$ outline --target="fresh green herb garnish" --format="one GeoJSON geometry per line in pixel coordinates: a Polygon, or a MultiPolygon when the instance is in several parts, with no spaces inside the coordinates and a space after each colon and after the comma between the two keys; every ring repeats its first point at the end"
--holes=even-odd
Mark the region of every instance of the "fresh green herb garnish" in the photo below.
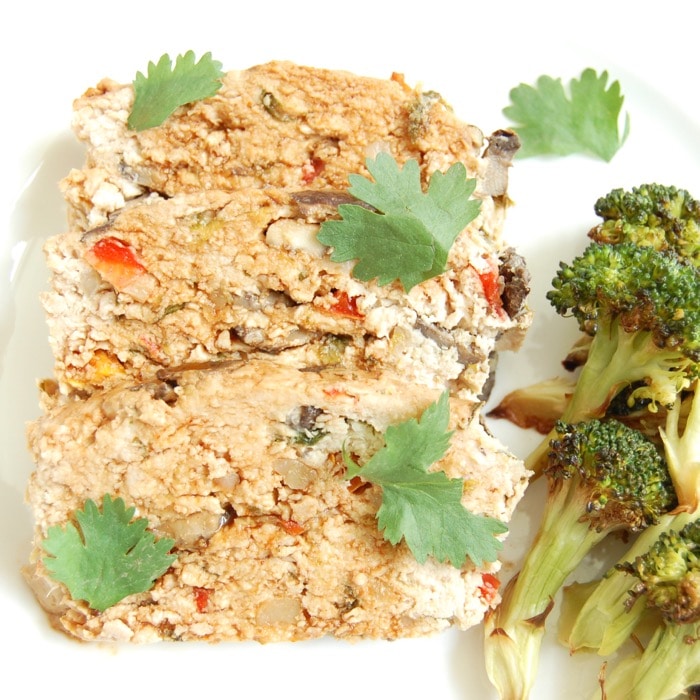
{"type": "Polygon", "coordinates": [[[446,391],[438,401],[425,409],[419,421],[411,419],[388,428],[385,434],[385,445],[361,468],[347,455],[343,455],[347,466],[346,479],[357,477],[382,487],[382,503],[377,514],[378,526],[385,538],[394,545],[404,539],[418,562],[423,564],[429,555],[441,562],[449,561],[454,567],[461,567],[468,556],[476,565],[495,560],[502,543],[494,536],[508,531],[505,524],[491,517],[474,515],[461,504],[464,485],[463,479],[450,478],[442,471],[428,471],[429,467],[443,456],[448,448],[452,433],[447,431],[449,419],[449,397],[446,391]]]}
{"type": "Polygon", "coordinates": [[[196,63],[194,52],[190,51],[177,57],[173,68],[168,54],[162,55],[157,64],[149,61],[147,77],[138,72],[133,82],[134,92],[134,102],[127,123],[129,129],[140,131],[160,125],[180,106],[213,96],[220,88],[223,75],[221,63],[212,59],[211,53],[207,53],[196,63]]]}
{"type": "Polygon", "coordinates": [[[581,76],[570,81],[568,95],[561,80],[545,75],[539,77],[535,86],[521,84],[511,90],[510,95],[511,104],[503,110],[503,114],[512,121],[521,141],[521,148],[516,156],[522,158],[544,155],[557,155],[584,154],[610,161],[626,140],[629,132],[629,115],[625,115],[624,128],[620,134],[620,118],[624,100],[618,80],[608,85],[608,74],[605,70],[599,75],[590,67],[582,72],[581,76]]]}
{"type": "Polygon", "coordinates": [[[76,511],[75,515],[79,528],[70,523],[64,528],[58,526],[50,527],[42,546],[49,556],[42,559],[52,579],[66,585],[74,600],[85,600],[94,610],[103,611],[129,595],[150,590],[155,580],[169,568],[177,556],[168,553],[175,541],[165,538],[156,541],[152,533],[146,530],[149,522],[144,518],[132,520],[136,509],[126,507],[122,498],[113,499],[106,493],[103,498],[101,513],[94,501],[87,500],[82,511],[76,511]]]}
{"type": "Polygon", "coordinates": [[[352,275],[363,281],[377,279],[380,286],[399,280],[406,291],[423,281],[443,273],[446,269],[449,251],[457,236],[479,213],[480,201],[471,198],[476,186],[476,179],[467,179],[464,165],[456,162],[445,173],[435,172],[430,180],[427,192],[422,191],[418,162],[414,160],[407,161],[402,170],[390,155],[381,152],[374,160],[368,159],[365,165],[375,181],[356,174],[349,176],[351,194],[374,209],[354,204],[343,204],[338,207],[342,220],[324,221],[318,235],[318,241],[333,248],[331,259],[338,262],[357,260],[352,275]]]}

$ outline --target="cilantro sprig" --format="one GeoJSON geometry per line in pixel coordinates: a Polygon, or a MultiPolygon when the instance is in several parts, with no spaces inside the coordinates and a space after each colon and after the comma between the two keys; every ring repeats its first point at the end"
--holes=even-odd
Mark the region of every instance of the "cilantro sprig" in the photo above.
{"type": "Polygon", "coordinates": [[[419,420],[411,419],[389,427],[385,434],[385,446],[373,455],[364,466],[357,465],[348,455],[344,455],[347,480],[358,476],[363,480],[380,486],[382,490],[382,502],[377,514],[378,526],[387,541],[395,545],[403,539],[419,563],[424,563],[431,554],[438,562],[449,562],[456,567],[462,567],[468,557],[478,566],[484,561],[494,561],[503,543],[495,536],[507,531],[507,525],[496,519],[471,513],[461,502],[464,486],[463,479],[449,478],[444,471],[428,471],[429,467],[443,457],[449,446],[452,433],[447,430],[449,421],[449,396],[445,391],[438,401],[426,408],[419,420]]]}
{"type": "Polygon", "coordinates": [[[585,154],[609,162],[625,142],[630,128],[629,114],[625,114],[621,131],[621,117],[624,100],[619,81],[614,81],[608,85],[609,79],[607,71],[602,71],[599,76],[593,68],[586,68],[579,78],[570,79],[567,91],[561,79],[543,75],[538,78],[534,86],[522,83],[510,91],[511,104],[503,110],[503,114],[510,120],[521,141],[521,148],[516,157],[523,158],[544,155],[558,155],[585,154]]]}
{"type": "Polygon", "coordinates": [[[132,520],[135,512],[133,507],[127,508],[121,498],[112,499],[108,493],[102,499],[102,510],[91,500],[86,501],[83,509],[75,512],[78,527],[69,522],[65,527],[55,526],[50,528],[42,545],[48,556],[43,558],[43,562],[52,579],[66,585],[74,600],[85,600],[94,610],[103,611],[129,595],[150,590],[156,579],[170,567],[177,556],[168,553],[175,541],[164,537],[158,540],[147,530],[148,522],[144,517],[132,520]]]}
{"type": "Polygon", "coordinates": [[[221,88],[221,79],[224,75],[221,63],[212,59],[211,53],[205,53],[198,62],[192,50],[176,58],[174,68],[169,54],[163,54],[156,64],[149,62],[146,76],[138,71],[133,83],[134,99],[132,109],[127,121],[128,128],[137,132],[160,125],[180,106],[213,96],[221,88]]]}
{"type": "Polygon", "coordinates": [[[426,193],[422,190],[418,162],[409,159],[401,169],[391,155],[381,152],[375,159],[367,159],[366,166],[373,179],[351,173],[349,193],[372,208],[356,204],[342,204],[337,208],[342,219],[324,221],[317,237],[322,244],[332,247],[331,259],[338,262],[357,260],[352,273],[357,279],[368,281],[376,278],[380,286],[399,280],[406,291],[425,280],[443,273],[446,269],[449,251],[457,236],[479,213],[481,203],[472,197],[477,180],[467,177],[465,165],[456,162],[444,173],[438,171],[432,175],[426,193]]]}

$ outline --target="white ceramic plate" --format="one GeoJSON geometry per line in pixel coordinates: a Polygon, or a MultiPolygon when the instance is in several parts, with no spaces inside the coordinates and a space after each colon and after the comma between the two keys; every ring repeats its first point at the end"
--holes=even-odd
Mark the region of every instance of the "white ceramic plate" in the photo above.
{"type": "MultiPolygon", "coordinates": [[[[70,167],[82,165],[82,153],[69,132],[71,100],[105,75],[126,82],[163,53],[211,52],[230,70],[281,58],[381,77],[404,71],[407,81],[440,91],[460,116],[489,132],[508,125],[501,113],[511,87],[544,73],[567,80],[588,66],[607,71],[622,84],[633,129],[627,143],[611,164],[576,157],[518,162],[511,172],[511,195],[515,201],[505,234],[528,259],[534,277],[531,301],[538,316],[521,352],[502,358],[494,400],[512,388],[559,372],[559,362],[576,331],[549,309],[543,297],[560,259],[568,259],[586,244],[585,233],[594,221],[593,201],[613,187],[656,181],[672,183],[700,194],[700,122],[691,88],[694,12],[691,2],[664,2],[664,17],[627,16],[615,3],[590,2],[570,10],[558,2],[500,3],[493,8],[449,2],[411,3],[346,2],[341,7],[316,2],[260,3],[240,9],[233,3],[125,2],[103,8],[88,2],[21,3],[10,22],[3,23],[2,62],[4,77],[2,192],[3,229],[0,241],[0,449],[0,583],[2,688],[20,688],[38,697],[70,690],[100,698],[135,697],[278,697],[295,700],[395,697],[485,700],[495,697],[484,672],[480,627],[464,633],[451,632],[429,639],[351,644],[329,640],[295,644],[171,645],[119,648],[76,644],[53,632],[22,581],[20,570],[28,554],[32,519],[22,499],[32,466],[25,450],[24,423],[38,414],[35,380],[51,371],[45,326],[37,297],[46,280],[41,251],[42,240],[64,228],[65,213],[56,183],[70,167]]],[[[554,615],[542,651],[540,678],[533,697],[538,700],[588,698],[595,690],[598,658],[571,658],[554,642],[554,615]]],[[[541,496],[533,489],[514,521],[506,555],[506,575],[512,573],[527,543],[541,496]]],[[[539,438],[498,421],[491,427],[522,457],[539,438]]],[[[592,575],[597,563],[591,560],[581,574],[592,575]]]]}

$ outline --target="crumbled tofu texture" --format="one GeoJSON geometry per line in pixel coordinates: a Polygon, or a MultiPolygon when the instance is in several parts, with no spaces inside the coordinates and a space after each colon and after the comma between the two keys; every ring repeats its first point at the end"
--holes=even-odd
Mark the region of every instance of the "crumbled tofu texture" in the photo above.
{"type": "Polygon", "coordinates": [[[362,77],[346,72],[313,68],[282,61],[227,73],[216,96],[181,108],[162,125],[138,133],[128,130],[126,124],[133,100],[133,88],[106,78],[74,102],[74,131],[87,148],[86,167],[72,171],[62,183],[74,222],[85,229],[100,225],[127,201],[150,191],[170,196],[182,192],[270,185],[284,188],[347,189],[349,173],[365,173],[365,158],[387,150],[401,163],[410,158],[418,160],[425,181],[434,170],[443,170],[460,160],[472,175],[484,174],[495,161],[482,158],[484,136],[478,128],[460,121],[444,101],[407,86],[400,76],[387,80],[362,77]]]}
{"type": "Polygon", "coordinates": [[[190,363],[237,357],[250,352],[278,353],[279,361],[298,366],[395,366],[418,384],[448,387],[476,400],[489,373],[489,359],[503,335],[521,332],[530,322],[526,307],[512,317],[485,295],[479,272],[486,262],[497,267],[502,248],[483,232],[491,224],[483,214],[465,229],[451,253],[448,272],[413,288],[408,295],[398,283],[383,286],[358,281],[350,275],[351,264],[332,263],[328,250],[316,242],[317,214],[303,214],[291,193],[271,188],[247,188],[232,192],[212,191],[155,199],[123,209],[110,223],[86,234],[75,230],[51,238],[44,247],[51,275],[50,289],[43,297],[56,364],[55,373],[64,395],[84,394],[129,378],[140,381],[163,369],[190,363]],[[129,248],[137,262],[128,276],[119,264],[94,262],[101,244],[112,241],[129,248]],[[358,313],[352,315],[338,305],[341,299],[352,300],[358,313]]]}
{"type": "Polygon", "coordinates": [[[85,162],[60,182],[68,208],[68,230],[45,242],[50,285],[43,297],[54,360],[54,375],[40,383],[43,414],[27,431],[35,467],[27,493],[37,527],[27,578],[56,627],[78,639],[147,642],[162,640],[301,640],[327,635],[392,639],[476,625],[499,601],[494,581],[500,562],[457,568],[431,559],[419,565],[404,543],[391,545],[377,528],[380,488],[345,481],[344,448],[363,463],[381,448],[386,427],[420,414],[446,390],[450,393],[452,441],[447,455],[433,467],[464,480],[463,504],[473,512],[508,521],[525,488],[529,472],[484,427],[479,413],[492,379],[494,357],[501,349],[517,349],[531,321],[526,264],[503,240],[508,170],[518,137],[501,131],[485,138],[479,128],[460,121],[438,94],[411,89],[398,74],[385,81],[279,61],[227,74],[216,96],[178,108],[162,125],[137,133],[126,126],[134,95],[132,87],[105,79],[75,101],[74,132],[86,148],[85,162]],[[352,277],[353,262],[337,264],[316,236],[321,225],[349,201],[349,174],[367,174],[365,159],[387,151],[401,164],[415,158],[425,187],[433,173],[460,161],[475,181],[481,212],[456,238],[445,273],[405,291],[398,282],[381,286],[352,277]],[[63,525],[90,499],[99,502],[106,493],[123,498],[158,534],[175,539],[177,560],[148,593],[133,595],[99,614],[50,579],[43,565],[41,543],[51,525],[63,525]]]}
{"type": "MultiPolygon", "coordinates": [[[[100,615],[65,594],[54,601],[51,614],[57,626],[82,639],[145,642],[159,640],[297,640],[321,636],[391,638],[429,634],[453,625],[463,629],[476,624],[497,601],[481,576],[499,571],[497,561],[478,568],[469,562],[461,569],[431,560],[419,565],[405,545],[389,545],[376,527],[380,490],[372,485],[354,490],[344,478],[343,446],[364,462],[380,447],[387,426],[419,415],[439,394],[433,390],[409,387],[393,374],[337,371],[302,372],[264,359],[174,373],[162,381],[118,388],[54,409],[31,426],[29,440],[37,465],[29,486],[29,499],[36,517],[33,583],[46,579],[39,544],[49,526],[62,524],[89,498],[99,501],[104,492],[122,497],[148,519],[157,534],[176,538],[177,562],[149,593],[130,596],[100,615]],[[298,438],[305,430],[322,436],[305,444],[298,438]]],[[[464,505],[474,512],[508,520],[525,487],[527,475],[521,462],[505,451],[482,427],[475,404],[452,398],[450,428],[456,430],[447,455],[433,467],[465,480],[464,505]]]]}

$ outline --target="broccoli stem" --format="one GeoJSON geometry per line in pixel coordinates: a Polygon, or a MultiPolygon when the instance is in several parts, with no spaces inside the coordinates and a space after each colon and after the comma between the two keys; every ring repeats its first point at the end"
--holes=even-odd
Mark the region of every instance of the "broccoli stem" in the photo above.
{"type": "Polygon", "coordinates": [[[545,621],[552,605],[554,596],[563,585],[566,579],[592,547],[604,538],[608,531],[596,531],[580,518],[586,509],[577,488],[579,477],[575,476],[569,479],[552,482],[539,530],[518,574],[505,589],[501,604],[487,619],[485,625],[485,652],[487,672],[492,683],[498,689],[501,700],[524,700],[529,697],[536,678],[545,621]]]}
{"type": "MultiPolygon", "coordinates": [[[[606,321],[601,320],[597,331],[590,344],[588,359],[582,368],[571,397],[564,410],[561,419],[570,424],[604,416],[612,400],[624,387],[653,378],[658,375],[664,361],[677,355],[674,351],[664,351],[655,345],[650,331],[625,332],[617,318],[606,321]]],[[[557,432],[553,429],[525,459],[525,466],[539,476],[546,463],[550,442],[557,432]]],[[[676,394],[667,397],[669,403],[673,402],[676,394]]]]}
{"type": "Polygon", "coordinates": [[[627,660],[608,675],[605,684],[605,696],[607,700],[672,700],[682,694],[700,679],[700,622],[681,624],[665,623],[658,627],[642,654],[633,661],[627,660]]]}
{"type": "Polygon", "coordinates": [[[651,339],[651,333],[642,331],[627,334],[616,322],[601,324],[590,345],[588,360],[584,365],[569,403],[566,407],[564,420],[573,423],[593,417],[603,417],[613,397],[624,387],[646,378],[649,374],[649,356],[658,354],[658,350],[650,349],[650,344],[655,348],[651,339]]]}
{"type": "MultiPolygon", "coordinates": [[[[646,611],[644,600],[640,599],[629,609],[624,606],[633,583],[627,573],[612,568],[593,590],[579,610],[565,640],[572,652],[585,648],[597,651],[602,656],[607,656],[615,651],[628,639],[646,611]]],[[[649,550],[661,533],[671,530],[680,530],[689,522],[697,517],[697,513],[680,512],[662,516],[659,522],[646,528],[638,537],[630,548],[619,561],[630,561],[649,550]]]]}
{"type": "Polygon", "coordinates": [[[679,398],[668,412],[665,428],[660,431],[666,454],[670,472],[678,498],[679,504],[695,512],[700,506],[700,392],[696,386],[690,405],[690,410],[683,431],[679,429],[681,409],[681,402],[679,398]]]}

